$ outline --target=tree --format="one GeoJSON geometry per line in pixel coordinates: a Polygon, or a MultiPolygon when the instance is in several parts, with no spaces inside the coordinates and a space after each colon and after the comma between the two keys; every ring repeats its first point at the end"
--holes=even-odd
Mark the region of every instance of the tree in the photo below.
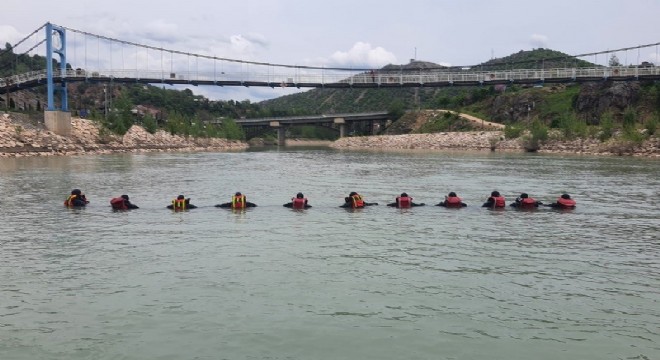
{"type": "Polygon", "coordinates": [[[617,56],[613,53],[610,57],[609,61],[608,63],[610,67],[621,66],[622,66],[617,56]]]}
{"type": "Polygon", "coordinates": [[[390,115],[393,119],[394,120],[399,119],[405,112],[405,106],[402,100],[398,99],[392,101],[389,106],[388,109],[388,115],[390,115]]]}

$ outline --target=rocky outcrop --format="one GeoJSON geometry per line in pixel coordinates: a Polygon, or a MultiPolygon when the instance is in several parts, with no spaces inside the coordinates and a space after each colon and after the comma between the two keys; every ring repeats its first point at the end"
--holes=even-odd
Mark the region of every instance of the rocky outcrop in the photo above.
{"type": "Polygon", "coordinates": [[[499,123],[508,123],[525,122],[529,120],[532,114],[534,114],[537,105],[542,103],[543,98],[541,93],[525,92],[520,92],[522,93],[511,95],[507,94],[497,96],[491,99],[489,106],[489,119],[499,123]]]}
{"type": "Polygon", "coordinates": [[[640,92],[640,86],[639,82],[592,82],[582,84],[574,105],[576,111],[584,116],[588,124],[593,125],[598,125],[602,114],[608,111],[613,111],[616,113],[622,113],[625,109],[638,101],[640,92]]]}
{"type": "Polygon", "coordinates": [[[195,138],[176,135],[160,130],[154,134],[150,134],[140,126],[134,126],[123,136],[113,135],[93,121],[77,118],[72,118],[72,129],[71,136],[66,137],[58,135],[41,127],[27,125],[7,114],[0,114],[0,156],[65,155],[94,153],[157,151],[177,150],[186,151],[227,150],[243,149],[247,148],[247,143],[215,138],[195,138]]]}

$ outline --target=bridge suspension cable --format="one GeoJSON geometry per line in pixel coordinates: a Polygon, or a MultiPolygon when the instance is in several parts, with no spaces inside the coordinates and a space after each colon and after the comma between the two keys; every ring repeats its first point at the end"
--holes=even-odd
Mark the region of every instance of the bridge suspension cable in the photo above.
{"type": "MultiPolygon", "coordinates": [[[[43,29],[46,25],[47,24],[45,24],[40,27],[16,43],[17,44],[12,45],[12,49],[13,49],[19,46],[24,42],[35,34],[43,29]]],[[[10,49],[0,49],[0,55],[10,50],[10,49]]],[[[31,49],[32,50],[34,47],[31,49]]]]}
{"type": "Polygon", "coordinates": [[[135,46],[158,51],[162,51],[180,55],[191,56],[208,59],[251,65],[269,66],[276,67],[299,69],[324,70],[353,71],[356,72],[373,70],[370,68],[352,68],[332,67],[314,66],[296,65],[262,62],[234,59],[214,56],[187,52],[148,45],[109,37],[67,27],[63,26],[59,26],[65,29],[74,32],[113,42],[116,42],[128,45],[135,46]]]}

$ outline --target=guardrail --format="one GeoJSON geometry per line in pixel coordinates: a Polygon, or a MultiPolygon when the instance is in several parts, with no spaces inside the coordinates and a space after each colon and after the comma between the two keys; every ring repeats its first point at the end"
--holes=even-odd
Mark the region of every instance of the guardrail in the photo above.
{"type": "MultiPolygon", "coordinates": [[[[70,81],[111,81],[153,83],[236,86],[305,87],[322,87],[328,85],[361,86],[367,87],[390,86],[432,86],[465,85],[528,82],[555,82],[586,81],[612,78],[621,80],[647,78],[660,79],[660,67],[622,67],[615,67],[534,69],[527,69],[496,71],[417,70],[387,71],[377,71],[372,73],[340,71],[322,71],[312,72],[308,70],[282,74],[251,72],[222,73],[212,72],[170,72],[150,70],[109,70],[87,71],[79,69],[69,69],[65,72],[53,71],[54,80],[66,79],[70,81]]],[[[41,70],[0,78],[0,92],[3,88],[16,87],[29,83],[41,83],[47,80],[46,70],[41,70]]]]}

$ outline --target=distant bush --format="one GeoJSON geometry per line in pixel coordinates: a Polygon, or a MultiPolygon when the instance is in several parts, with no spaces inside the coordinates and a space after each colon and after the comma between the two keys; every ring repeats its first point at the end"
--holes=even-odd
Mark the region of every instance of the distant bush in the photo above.
{"type": "Polygon", "coordinates": [[[629,128],[634,128],[636,127],[637,119],[637,114],[633,108],[632,107],[628,107],[625,111],[623,117],[623,127],[624,129],[629,128]]]}
{"type": "Polygon", "coordinates": [[[655,115],[647,120],[645,124],[646,134],[650,136],[651,136],[655,135],[657,128],[660,116],[660,113],[656,113],[655,115]]]}
{"type": "Polygon", "coordinates": [[[557,122],[558,127],[560,128],[563,134],[565,139],[573,139],[577,137],[586,137],[588,134],[588,127],[585,121],[578,119],[574,112],[568,112],[560,116],[557,122]]]}
{"type": "Polygon", "coordinates": [[[542,143],[548,139],[548,128],[542,123],[537,119],[532,122],[530,129],[530,134],[523,139],[523,145],[526,151],[530,152],[534,152],[540,149],[542,143]]]}
{"type": "Polygon", "coordinates": [[[609,112],[605,112],[602,116],[600,120],[600,125],[601,131],[599,137],[600,141],[603,142],[611,138],[613,134],[614,126],[613,115],[609,112]]]}
{"type": "Polygon", "coordinates": [[[158,127],[157,123],[155,119],[152,115],[148,114],[144,117],[142,124],[146,131],[152,134],[153,134],[157,131],[158,127]]]}
{"type": "Polygon", "coordinates": [[[505,138],[510,139],[514,139],[520,137],[523,131],[523,128],[519,126],[513,125],[506,125],[504,130],[505,138]]]}
{"type": "Polygon", "coordinates": [[[391,102],[388,108],[388,115],[392,118],[391,120],[395,121],[402,117],[405,113],[405,105],[402,100],[397,99],[391,102]]]}

